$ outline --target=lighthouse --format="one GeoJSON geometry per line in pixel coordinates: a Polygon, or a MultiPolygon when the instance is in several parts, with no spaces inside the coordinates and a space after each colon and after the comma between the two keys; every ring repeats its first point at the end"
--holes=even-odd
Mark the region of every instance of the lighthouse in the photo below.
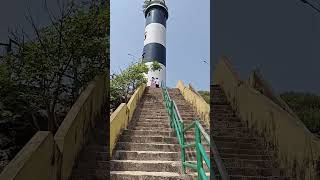
{"type": "Polygon", "coordinates": [[[143,51],[142,58],[146,64],[149,68],[149,72],[145,75],[147,79],[147,86],[151,86],[151,82],[152,78],[157,79],[158,77],[158,81],[164,85],[166,85],[166,22],[168,18],[168,9],[166,5],[165,0],[145,0],[144,5],[144,14],[146,21],[145,25],[144,42],[144,46],[143,51]],[[154,61],[160,63],[161,69],[154,71],[150,68],[154,61]]]}

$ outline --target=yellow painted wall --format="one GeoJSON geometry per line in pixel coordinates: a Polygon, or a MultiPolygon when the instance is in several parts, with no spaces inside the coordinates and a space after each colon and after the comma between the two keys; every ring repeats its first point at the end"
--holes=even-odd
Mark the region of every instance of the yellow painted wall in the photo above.
{"type": "Polygon", "coordinates": [[[61,177],[63,180],[67,180],[70,175],[71,175],[73,166],[77,157],[83,146],[87,141],[90,131],[95,125],[95,121],[102,118],[102,108],[104,105],[104,95],[106,92],[105,86],[106,78],[105,76],[101,76],[96,78],[96,80],[90,83],[84,92],[80,96],[70,110],[58,130],[54,137],[57,144],[62,155],[61,173],[61,177]]]}
{"type": "Polygon", "coordinates": [[[111,114],[110,121],[110,154],[112,155],[113,150],[116,145],[118,139],[121,134],[123,129],[127,127],[132,118],[134,112],[143,94],[145,89],[145,85],[141,85],[135,92],[132,96],[127,104],[123,103],[111,114]]]}
{"type": "Polygon", "coordinates": [[[179,80],[176,87],[180,90],[181,94],[184,96],[185,100],[191,104],[194,107],[198,114],[201,120],[204,120],[209,126],[210,122],[210,107],[202,97],[197,93],[196,93],[189,88],[190,87],[185,87],[182,81],[180,80],[179,80]]]}
{"type": "Polygon", "coordinates": [[[52,159],[54,154],[58,152],[56,148],[53,137],[51,133],[46,131],[40,131],[35,134],[32,138],[6,167],[0,175],[0,180],[45,180],[43,179],[50,180],[56,180],[56,169],[57,163],[51,164],[52,159]]]}
{"type": "Polygon", "coordinates": [[[110,118],[110,153],[112,156],[112,152],[114,148],[116,145],[118,138],[120,135],[123,129],[126,128],[129,120],[129,111],[127,105],[124,103],[122,103],[112,114],[110,118]]]}
{"type": "Polygon", "coordinates": [[[241,81],[239,77],[232,67],[230,63],[226,58],[222,58],[222,60],[218,63],[214,72],[214,83],[221,85],[225,92],[234,109],[236,109],[240,117],[243,121],[247,121],[249,126],[256,130],[261,134],[276,147],[277,153],[281,166],[286,169],[288,174],[290,175],[294,172],[298,174],[304,173],[302,177],[295,177],[298,179],[317,179],[315,171],[315,166],[314,162],[320,157],[320,142],[304,125],[297,117],[292,115],[264,95],[254,89],[245,81],[241,81]]]}

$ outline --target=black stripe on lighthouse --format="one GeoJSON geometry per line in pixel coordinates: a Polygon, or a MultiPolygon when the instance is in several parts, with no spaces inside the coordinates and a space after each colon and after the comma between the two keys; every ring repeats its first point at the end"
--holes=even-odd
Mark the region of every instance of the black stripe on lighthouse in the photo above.
{"type": "Polygon", "coordinates": [[[156,6],[151,8],[150,9],[146,16],[146,26],[150,24],[151,23],[157,23],[161,24],[165,27],[166,27],[167,13],[166,13],[162,10],[160,9],[156,6]]]}
{"type": "Polygon", "coordinates": [[[153,7],[148,8],[146,15],[145,37],[144,43],[143,54],[143,58],[146,62],[157,61],[165,66],[166,64],[166,24],[167,16],[168,16],[167,12],[163,7],[155,5],[151,6],[153,7]]]}
{"type": "Polygon", "coordinates": [[[147,85],[150,86],[153,79],[155,79],[162,83],[166,84],[166,21],[168,17],[168,13],[167,8],[164,3],[164,0],[161,4],[160,2],[150,0],[151,4],[145,9],[145,19],[146,17],[144,44],[143,53],[142,57],[148,66],[152,65],[152,61],[156,61],[160,63],[161,69],[154,71],[150,70],[146,75],[148,80],[147,85]]]}
{"type": "Polygon", "coordinates": [[[166,49],[162,44],[156,43],[150,43],[146,45],[145,44],[143,51],[143,57],[146,62],[148,62],[157,61],[165,66],[166,66],[166,49]]]}

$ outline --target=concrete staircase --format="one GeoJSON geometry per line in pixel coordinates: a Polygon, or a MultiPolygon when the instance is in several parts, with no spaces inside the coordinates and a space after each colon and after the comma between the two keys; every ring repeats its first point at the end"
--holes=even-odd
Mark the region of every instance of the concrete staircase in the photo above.
{"type": "Polygon", "coordinates": [[[80,153],[79,157],[73,168],[72,174],[70,180],[104,180],[109,179],[110,175],[109,162],[109,147],[107,143],[109,142],[109,134],[107,124],[107,119],[97,122],[96,126],[90,134],[89,142],[85,146],[80,153]]]}
{"type": "Polygon", "coordinates": [[[290,179],[285,177],[282,169],[280,169],[276,161],[273,151],[268,150],[267,144],[264,139],[252,130],[247,127],[236,115],[228,101],[223,91],[219,85],[215,85],[211,87],[211,92],[213,96],[211,100],[211,135],[216,144],[221,157],[229,174],[231,179],[269,180],[274,179],[290,179]]]}
{"type": "Polygon", "coordinates": [[[146,91],[139,104],[127,129],[122,134],[116,145],[110,165],[111,171],[111,179],[126,180],[135,180],[146,179],[150,180],[157,179],[161,180],[168,179],[182,179],[181,175],[180,150],[179,144],[174,132],[171,130],[167,113],[165,106],[163,102],[162,92],[160,88],[146,88],[146,91]]]}
{"type": "MultiPolygon", "coordinates": [[[[186,127],[194,122],[194,120],[198,117],[197,113],[193,108],[184,98],[179,89],[175,88],[171,88],[173,89],[168,89],[168,93],[169,93],[171,99],[175,101],[176,104],[180,114],[183,120],[185,128],[186,127]]],[[[196,162],[196,152],[195,148],[187,148],[186,151],[186,161],[191,162],[196,162]]],[[[193,128],[186,132],[185,137],[187,143],[191,143],[195,141],[195,132],[194,128],[193,128]]],[[[210,159],[210,155],[209,146],[206,142],[204,138],[202,138],[202,141],[207,153],[207,154],[210,159]]],[[[199,120],[204,129],[206,130],[207,134],[209,134],[210,130],[208,125],[203,121],[199,120]]],[[[192,174],[196,173],[195,171],[189,168],[187,168],[187,174],[192,174]]],[[[209,170],[205,164],[205,162],[203,166],[205,169],[208,177],[210,175],[209,170]]]]}

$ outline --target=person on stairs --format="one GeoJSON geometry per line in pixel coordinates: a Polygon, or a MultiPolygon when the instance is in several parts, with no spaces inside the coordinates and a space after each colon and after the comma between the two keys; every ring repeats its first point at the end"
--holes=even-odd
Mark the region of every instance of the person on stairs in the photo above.
{"type": "Polygon", "coordinates": [[[150,88],[151,87],[153,88],[156,87],[155,82],[154,76],[153,78],[152,76],[150,88]]]}
{"type": "Polygon", "coordinates": [[[159,88],[159,79],[157,77],[155,81],[156,87],[157,88],[159,88]]]}

